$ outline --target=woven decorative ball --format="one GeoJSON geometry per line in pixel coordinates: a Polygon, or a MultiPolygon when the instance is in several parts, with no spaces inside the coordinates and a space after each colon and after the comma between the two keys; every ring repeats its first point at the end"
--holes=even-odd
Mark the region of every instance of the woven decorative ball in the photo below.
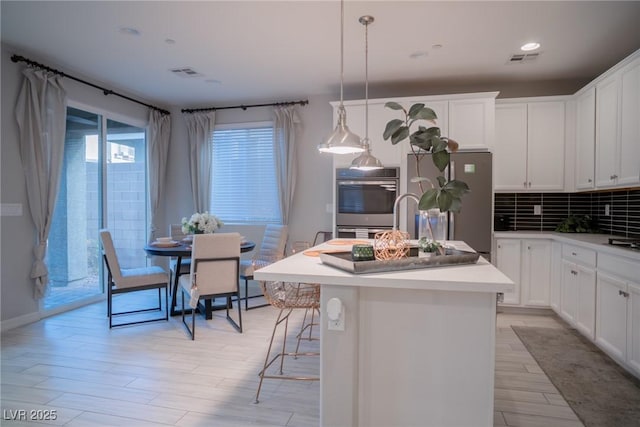
{"type": "Polygon", "coordinates": [[[409,233],[397,230],[392,230],[376,233],[374,239],[374,251],[376,260],[390,260],[403,258],[408,256],[410,248],[409,245],[409,233]]]}

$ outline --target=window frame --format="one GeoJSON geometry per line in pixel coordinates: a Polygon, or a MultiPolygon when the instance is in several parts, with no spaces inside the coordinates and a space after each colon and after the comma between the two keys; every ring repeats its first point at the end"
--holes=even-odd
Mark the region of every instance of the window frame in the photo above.
{"type": "Polygon", "coordinates": [[[277,186],[277,170],[276,150],[274,138],[274,121],[270,120],[264,120],[262,121],[254,121],[218,124],[214,125],[213,133],[210,139],[210,147],[212,155],[211,187],[210,208],[211,213],[216,214],[216,209],[214,200],[215,186],[216,181],[215,176],[215,135],[216,131],[231,131],[235,130],[242,131],[260,128],[269,128],[271,131],[270,143],[273,163],[270,167],[274,172],[274,190],[273,194],[277,203],[274,207],[277,211],[277,217],[271,219],[259,218],[240,219],[236,217],[231,219],[220,216],[225,223],[230,224],[251,225],[282,224],[282,217],[277,186]]]}

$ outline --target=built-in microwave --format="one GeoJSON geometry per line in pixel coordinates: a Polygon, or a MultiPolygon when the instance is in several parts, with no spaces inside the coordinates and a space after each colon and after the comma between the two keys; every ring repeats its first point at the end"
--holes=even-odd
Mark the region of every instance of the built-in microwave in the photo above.
{"type": "Polygon", "coordinates": [[[386,168],[368,171],[344,168],[337,168],[336,173],[336,225],[340,228],[391,228],[393,224],[393,206],[399,191],[399,168],[386,168]]]}

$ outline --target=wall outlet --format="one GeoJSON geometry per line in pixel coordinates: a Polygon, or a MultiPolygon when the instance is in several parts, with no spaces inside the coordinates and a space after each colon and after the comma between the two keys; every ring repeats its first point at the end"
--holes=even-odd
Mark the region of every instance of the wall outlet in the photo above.
{"type": "Polygon", "coordinates": [[[534,205],[534,215],[542,215],[542,206],[540,205],[534,205]]]}
{"type": "Polygon", "coordinates": [[[604,213],[605,216],[610,216],[610,206],[609,204],[605,204],[605,208],[604,213]]]}

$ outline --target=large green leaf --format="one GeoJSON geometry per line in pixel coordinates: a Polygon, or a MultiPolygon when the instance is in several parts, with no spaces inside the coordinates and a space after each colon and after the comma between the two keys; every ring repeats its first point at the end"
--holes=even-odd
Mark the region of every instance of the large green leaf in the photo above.
{"type": "Polygon", "coordinates": [[[385,105],[386,108],[389,108],[395,110],[404,110],[404,108],[399,103],[393,102],[386,102],[385,105]]]}
{"type": "Polygon", "coordinates": [[[437,203],[439,208],[441,212],[445,212],[449,210],[451,208],[453,199],[452,195],[445,190],[441,189],[437,198],[437,203]]]}
{"type": "Polygon", "coordinates": [[[464,194],[470,191],[468,185],[464,182],[457,180],[452,180],[447,183],[444,187],[446,190],[456,197],[460,197],[464,194]]]}
{"type": "Polygon", "coordinates": [[[414,119],[424,107],[424,104],[420,103],[416,103],[411,106],[407,115],[408,115],[409,118],[414,119]]]}
{"type": "Polygon", "coordinates": [[[412,105],[407,115],[410,119],[415,120],[428,120],[433,121],[437,119],[437,116],[434,111],[430,108],[425,106],[421,103],[417,103],[412,105]]]}
{"type": "Polygon", "coordinates": [[[462,202],[461,198],[452,197],[452,203],[449,209],[451,211],[456,213],[460,211],[462,206],[462,202]]]}
{"type": "Polygon", "coordinates": [[[431,121],[436,121],[437,117],[436,113],[431,108],[425,107],[421,109],[411,118],[418,119],[419,119],[431,121]]]}
{"type": "Polygon", "coordinates": [[[447,143],[445,139],[440,137],[439,136],[436,140],[434,137],[433,144],[433,151],[434,153],[444,151],[446,151],[447,147],[447,143]]]}
{"type": "Polygon", "coordinates": [[[418,206],[419,210],[427,210],[438,207],[437,199],[438,197],[438,190],[433,188],[424,192],[421,197],[418,206]]]}
{"type": "Polygon", "coordinates": [[[399,119],[396,119],[389,121],[386,126],[383,134],[383,138],[384,140],[388,140],[398,129],[404,125],[404,121],[403,121],[399,119]]]}
{"type": "Polygon", "coordinates": [[[405,126],[403,126],[399,128],[392,134],[391,139],[392,144],[395,145],[405,139],[409,136],[409,128],[405,126]]]}
{"type": "Polygon", "coordinates": [[[441,151],[438,151],[433,153],[432,158],[432,160],[435,166],[436,166],[442,173],[447,166],[448,166],[450,157],[449,153],[445,150],[441,151]]]}
{"type": "Polygon", "coordinates": [[[431,127],[429,127],[425,132],[430,135],[433,136],[441,137],[441,130],[439,127],[435,126],[431,127]]]}

